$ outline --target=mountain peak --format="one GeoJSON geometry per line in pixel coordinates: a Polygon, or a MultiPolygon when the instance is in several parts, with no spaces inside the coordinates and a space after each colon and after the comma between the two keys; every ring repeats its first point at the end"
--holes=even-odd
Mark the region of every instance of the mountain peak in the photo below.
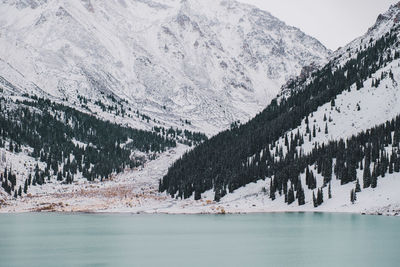
{"type": "Polygon", "coordinates": [[[393,24],[395,24],[399,22],[400,18],[400,2],[391,6],[390,6],[389,10],[382,14],[379,14],[376,21],[375,25],[374,25],[370,28],[368,32],[371,32],[380,28],[380,27],[384,27],[389,28],[393,26],[393,24]]]}
{"type": "Polygon", "coordinates": [[[159,121],[175,126],[181,125],[182,120],[192,121],[191,127],[205,132],[214,133],[229,126],[232,121],[246,121],[264,108],[279,91],[281,86],[288,78],[300,74],[303,67],[315,62],[319,64],[326,62],[329,51],[320,42],[297,29],[287,25],[267,12],[249,5],[230,0],[183,0],[139,0],[131,1],[121,0],[105,1],[74,0],[57,2],[42,0],[5,0],[0,5],[2,24],[0,58],[24,76],[18,78],[5,68],[0,70],[0,74],[16,84],[35,84],[32,89],[20,88],[34,94],[46,93],[59,99],[68,99],[70,104],[79,103],[78,95],[98,101],[104,101],[104,95],[112,95],[116,98],[126,100],[131,109],[140,111],[159,121]],[[40,93],[34,88],[41,88],[40,93]]]}

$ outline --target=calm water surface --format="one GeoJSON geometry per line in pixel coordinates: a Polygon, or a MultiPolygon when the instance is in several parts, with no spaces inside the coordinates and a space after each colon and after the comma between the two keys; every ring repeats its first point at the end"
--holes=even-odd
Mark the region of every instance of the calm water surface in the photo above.
{"type": "Polygon", "coordinates": [[[326,214],[290,213],[281,214],[229,215],[224,216],[212,215],[102,215],[80,214],[71,215],[59,214],[22,214],[0,215],[0,266],[161,266],[227,266],[243,266],[247,267],[266,266],[381,266],[400,266],[400,217],[366,216],[342,214],[326,214]]]}

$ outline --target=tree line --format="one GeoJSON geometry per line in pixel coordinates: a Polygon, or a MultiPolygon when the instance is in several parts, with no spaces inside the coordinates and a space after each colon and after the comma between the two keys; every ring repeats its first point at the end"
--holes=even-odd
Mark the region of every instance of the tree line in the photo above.
{"type": "MultiPolygon", "coordinates": [[[[176,141],[171,138],[163,137],[154,132],[143,131],[121,126],[117,124],[101,120],[93,116],[78,111],[72,108],[43,99],[31,100],[25,100],[16,104],[3,97],[0,100],[0,146],[14,153],[20,153],[23,147],[31,148],[29,155],[44,163],[45,169],[41,168],[37,165],[31,177],[24,178],[32,185],[41,185],[53,178],[65,183],[72,183],[75,176],[79,173],[90,181],[97,179],[105,179],[114,173],[122,172],[126,168],[133,168],[143,163],[142,158],[134,157],[132,152],[136,150],[148,153],[159,153],[176,146],[176,141]]],[[[11,170],[3,173],[4,188],[8,192],[15,191],[15,184],[10,177],[11,170]]]]}
{"type": "MultiPolygon", "coordinates": [[[[160,193],[165,191],[174,197],[187,198],[194,194],[195,199],[199,199],[204,192],[211,189],[215,190],[215,200],[219,200],[222,196],[251,182],[274,176],[273,183],[276,191],[283,192],[286,178],[292,180],[293,192],[301,191],[303,187],[298,181],[298,173],[304,170],[306,166],[303,162],[308,162],[315,156],[308,156],[300,155],[296,149],[304,141],[304,137],[299,134],[296,138],[292,138],[288,155],[278,160],[268,152],[276,150],[278,154],[282,148],[276,147],[276,141],[290,130],[298,127],[302,121],[324,104],[330,102],[334,105],[336,96],[346,90],[350,90],[352,85],[356,84],[358,90],[362,87],[364,82],[389,62],[400,57],[399,53],[394,48],[398,47],[397,36],[398,26],[384,36],[358,51],[357,55],[353,56],[343,65],[337,65],[336,61],[331,62],[321,69],[313,73],[310,80],[305,80],[301,84],[295,83],[288,86],[291,91],[290,96],[274,99],[268,107],[247,123],[224,131],[198,146],[184,155],[170,167],[167,174],[160,180],[159,187],[160,193]],[[288,165],[293,169],[296,165],[295,171],[288,172],[288,165]],[[265,151],[260,158],[260,151],[265,151]],[[256,158],[249,161],[252,156],[256,158]]],[[[338,177],[345,183],[354,180],[354,166],[359,158],[351,156],[351,160],[344,160],[340,154],[336,165],[338,177]]],[[[332,162],[332,157],[321,157],[326,163],[317,164],[328,174],[328,167],[332,162]]],[[[337,147],[350,151],[360,151],[352,149],[343,148],[340,142],[337,147]]],[[[323,148],[315,148],[314,155],[323,148]]],[[[327,126],[324,132],[329,132],[327,126]]],[[[380,161],[379,165],[385,164],[380,161]]]]}

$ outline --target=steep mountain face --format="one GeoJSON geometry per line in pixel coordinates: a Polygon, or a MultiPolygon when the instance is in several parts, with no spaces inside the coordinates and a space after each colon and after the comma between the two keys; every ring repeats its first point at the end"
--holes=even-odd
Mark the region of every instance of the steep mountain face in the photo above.
{"type": "Polygon", "coordinates": [[[343,62],[349,59],[349,55],[353,55],[367,46],[373,41],[374,41],[389,33],[392,29],[398,25],[400,21],[400,2],[391,6],[388,11],[382,14],[378,15],[376,22],[373,26],[368,29],[367,33],[362,36],[357,38],[348,44],[344,47],[337,50],[331,56],[334,60],[336,64],[343,62]]]}
{"type": "Polygon", "coordinates": [[[73,105],[81,97],[106,102],[106,96],[111,95],[126,102],[132,108],[171,125],[187,120],[191,122],[191,126],[208,133],[215,133],[236,120],[246,121],[264,108],[279,91],[280,86],[290,77],[298,75],[302,68],[311,64],[320,65],[326,62],[329,52],[322,44],[293,27],[288,26],[268,13],[251,6],[228,0],[221,1],[201,0],[166,0],[162,1],[142,0],[114,0],[108,1],[75,0],[71,1],[21,0],[2,0],[0,4],[0,76],[4,88],[12,92],[32,94],[66,100],[73,105]]]}
{"type": "Polygon", "coordinates": [[[379,16],[375,25],[363,36],[335,52],[327,65],[293,79],[284,86],[282,94],[263,111],[245,125],[221,133],[189,152],[173,165],[160,184],[160,190],[177,197],[199,199],[212,194],[214,199],[228,205],[243,202],[263,203],[264,210],[284,210],[288,207],[294,210],[308,210],[313,209],[350,211],[390,209],[400,207],[400,199],[395,189],[400,185],[400,101],[399,85],[400,75],[400,23],[400,3],[390,7],[389,11],[379,16]]]}

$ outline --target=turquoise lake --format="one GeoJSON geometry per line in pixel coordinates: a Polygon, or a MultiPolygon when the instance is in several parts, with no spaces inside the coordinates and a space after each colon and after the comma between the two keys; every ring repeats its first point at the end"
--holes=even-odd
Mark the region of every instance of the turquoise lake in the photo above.
{"type": "Polygon", "coordinates": [[[248,267],[265,266],[400,266],[400,217],[368,216],[345,214],[309,213],[286,213],[231,215],[172,215],[80,214],[32,213],[30,214],[0,214],[0,266],[181,266],[225,266],[244,266],[248,267]]]}

